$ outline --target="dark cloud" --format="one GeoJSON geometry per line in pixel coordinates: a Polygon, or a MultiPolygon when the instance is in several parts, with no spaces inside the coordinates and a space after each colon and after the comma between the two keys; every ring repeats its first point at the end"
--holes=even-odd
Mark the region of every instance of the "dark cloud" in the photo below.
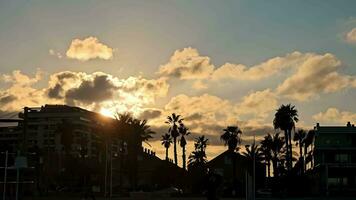
{"type": "Polygon", "coordinates": [[[67,91],[65,95],[65,97],[67,101],[78,100],[84,103],[94,103],[103,101],[109,99],[113,97],[113,89],[115,89],[115,87],[111,81],[109,80],[107,75],[96,75],[93,80],[86,80],[82,82],[78,88],[73,88],[67,91]]]}
{"type": "Polygon", "coordinates": [[[9,103],[17,99],[17,97],[13,95],[5,95],[7,96],[0,97],[0,105],[4,105],[9,103]]]}
{"type": "Polygon", "coordinates": [[[147,109],[141,113],[139,117],[141,119],[147,119],[145,120],[153,119],[159,117],[162,113],[162,111],[157,109],[147,109]]]}
{"type": "Polygon", "coordinates": [[[60,94],[61,90],[62,92],[62,87],[58,82],[53,88],[49,88],[48,91],[47,95],[48,95],[49,98],[54,98],[58,99],[62,98],[60,94]]]}

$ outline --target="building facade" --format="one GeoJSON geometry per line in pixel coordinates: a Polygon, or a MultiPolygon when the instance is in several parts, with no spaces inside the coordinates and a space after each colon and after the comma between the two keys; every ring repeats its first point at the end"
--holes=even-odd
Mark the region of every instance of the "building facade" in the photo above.
{"type": "Polygon", "coordinates": [[[356,127],[352,124],[349,121],[346,126],[322,126],[318,123],[315,128],[314,158],[314,169],[319,172],[320,188],[321,192],[327,195],[340,194],[356,194],[356,127]]]}

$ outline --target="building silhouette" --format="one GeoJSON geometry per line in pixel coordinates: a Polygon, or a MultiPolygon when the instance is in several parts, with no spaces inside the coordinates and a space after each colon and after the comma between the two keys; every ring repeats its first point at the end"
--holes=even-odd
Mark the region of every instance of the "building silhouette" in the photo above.
{"type": "Polygon", "coordinates": [[[343,194],[341,195],[352,194],[356,195],[356,127],[352,124],[349,121],[346,126],[322,126],[318,123],[315,128],[314,160],[314,171],[320,176],[320,192],[326,195],[343,194]]]}

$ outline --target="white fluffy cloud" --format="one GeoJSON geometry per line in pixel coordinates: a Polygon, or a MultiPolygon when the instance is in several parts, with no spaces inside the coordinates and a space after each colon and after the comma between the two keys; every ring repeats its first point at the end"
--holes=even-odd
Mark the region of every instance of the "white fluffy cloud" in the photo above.
{"type": "Polygon", "coordinates": [[[356,28],[354,28],[348,32],[345,37],[346,41],[350,43],[354,43],[355,45],[356,41],[356,28]]]}
{"type": "Polygon", "coordinates": [[[288,68],[297,66],[306,60],[308,56],[307,54],[303,54],[299,52],[294,52],[281,57],[275,57],[268,60],[257,65],[248,67],[244,65],[240,64],[235,64],[227,63],[216,69],[212,75],[212,78],[216,80],[229,78],[233,79],[244,80],[258,80],[272,76],[272,75],[280,73],[283,70],[288,68]]]}
{"type": "Polygon", "coordinates": [[[204,79],[210,76],[214,69],[214,66],[210,62],[210,58],[205,56],[200,56],[198,50],[190,47],[180,50],[176,50],[172,56],[167,64],[161,66],[158,73],[162,76],[174,77],[182,79],[204,79]]]}
{"type": "Polygon", "coordinates": [[[341,61],[337,59],[334,55],[328,53],[323,55],[311,54],[308,57],[297,69],[296,72],[289,77],[280,84],[276,90],[278,94],[283,95],[289,98],[301,101],[304,101],[316,96],[321,93],[331,93],[343,89],[347,87],[352,87],[355,81],[355,77],[346,75],[343,75],[338,72],[341,66],[341,61]]]}
{"type": "Polygon", "coordinates": [[[89,37],[82,40],[80,39],[76,39],[72,40],[72,41],[69,48],[66,53],[66,56],[70,58],[75,59],[82,61],[86,61],[91,59],[95,59],[97,58],[107,60],[112,58],[113,56],[113,49],[106,45],[99,42],[99,40],[95,37],[89,37]]]}
{"type": "Polygon", "coordinates": [[[321,112],[312,116],[314,120],[318,121],[316,122],[332,123],[345,124],[348,122],[355,123],[356,121],[356,113],[354,113],[346,111],[341,111],[336,108],[331,107],[333,108],[328,108],[325,112],[321,112]]]}

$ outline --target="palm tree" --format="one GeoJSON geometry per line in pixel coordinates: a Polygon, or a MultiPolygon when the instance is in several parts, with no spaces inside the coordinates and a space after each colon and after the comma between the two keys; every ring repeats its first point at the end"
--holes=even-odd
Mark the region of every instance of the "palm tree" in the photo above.
{"type": "Polygon", "coordinates": [[[267,165],[267,170],[268,178],[270,178],[271,165],[272,153],[272,144],[273,142],[271,134],[268,133],[261,142],[261,151],[263,155],[265,162],[266,167],[267,165]]]}
{"type": "Polygon", "coordinates": [[[246,157],[247,158],[251,161],[255,160],[257,162],[261,162],[263,159],[263,155],[261,151],[260,146],[259,146],[254,143],[251,145],[245,145],[245,150],[247,151],[243,152],[242,151],[242,155],[246,157]]]}
{"type": "Polygon", "coordinates": [[[193,145],[195,145],[195,149],[197,149],[201,151],[205,151],[206,148],[208,143],[208,139],[203,135],[204,136],[201,136],[197,138],[196,139],[196,143],[193,145]]]}
{"type": "Polygon", "coordinates": [[[238,144],[242,143],[241,142],[241,137],[242,131],[236,126],[228,126],[227,128],[223,129],[223,133],[220,138],[221,138],[222,142],[223,140],[226,147],[227,144],[228,148],[228,152],[232,160],[233,166],[232,172],[233,176],[233,184],[236,185],[236,150],[238,150],[238,144]]]}
{"type": "Polygon", "coordinates": [[[178,129],[179,129],[179,134],[180,132],[181,137],[179,141],[180,143],[181,148],[182,146],[182,157],[183,169],[186,169],[186,150],[185,148],[187,143],[185,137],[186,136],[187,136],[191,133],[187,130],[189,129],[182,123],[180,123],[180,125],[178,129]]]}
{"type": "Polygon", "coordinates": [[[207,161],[206,158],[206,152],[205,152],[207,145],[208,139],[205,139],[205,136],[202,136],[195,139],[195,145],[194,143],[195,149],[189,156],[188,159],[188,168],[191,169],[195,167],[201,167],[203,171],[204,169],[205,171],[205,165],[207,161]]]}
{"type": "Polygon", "coordinates": [[[127,143],[128,150],[128,154],[130,169],[130,177],[132,185],[134,189],[136,188],[137,176],[137,169],[138,165],[137,161],[138,153],[142,146],[142,142],[147,142],[151,138],[154,133],[147,124],[146,120],[135,119],[132,115],[128,113],[122,114],[116,114],[116,120],[117,138],[125,140],[127,143]]]}
{"type": "Polygon", "coordinates": [[[293,141],[294,141],[296,142],[296,146],[299,146],[299,160],[300,166],[301,170],[300,168],[302,175],[304,172],[304,164],[303,147],[304,146],[303,139],[305,138],[306,134],[307,134],[305,130],[301,129],[300,129],[294,134],[293,141]]]}
{"type": "Polygon", "coordinates": [[[173,112],[172,115],[167,117],[167,121],[165,123],[169,124],[170,125],[169,132],[171,135],[173,139],[174,149],[174,161],[176,165],[178,164],[177,153],[176,142],[177,144],[177,138],[179,135],[178,125],[181,123],[182,123],[183,119],[179,118],[182,116],[174,114],[173,112]]]}
{"type": "Polygon", "coordinates": [[[236,150],[237,150],[238,144],[242,143],[241,142],[241,137],[242,131],[236,126],[229,126],[225,129],[222,130],[224,131],[223,133],[220,138],[221,138],[222,142],[223,140],[226,146],[227,144],[229,152],[230,151],[233,152],[236,150]]]}
{"type": "Polygon", "coordinates": [[[284,105],[283,104],[277,109],[273,122],[274,128],[283,130],[285,134],[286,153],[287,163],[287,168],[289,171],[292,167],[292,152],[291,133],[292,131],[295,127],[295,123],[298,122],[298,112],[295,108],[295,107],[290,104],[284,105]]]}
{"type": "Polygon", "coordinates": [[[279,136],[279,133],[277,133],[272,136],[271,151],[271,158],[273,167],[274,177],[278,177],[279,173],[279,162],[284,159],[283,151],[284,149],[284,142],[285,144],[284,138],[279,136]]]}
{"type": "Polygon", "coordinates": [[[162,140],[161,138],[162,143],[161,143],[166,149],[166,160],[168,160],[168,150],[170,146],[172,143],[172,139],[170,134],[166,133],[167,134],[162,135],[162,140]]]}
{"type": "Polygon", "coordinates": [[[206,155],[205,151],[195,150],[189,155],[188,160],[188,168],[190,169],[194,167],[204,167],[207,161],[206,159],[206,155]]]}

